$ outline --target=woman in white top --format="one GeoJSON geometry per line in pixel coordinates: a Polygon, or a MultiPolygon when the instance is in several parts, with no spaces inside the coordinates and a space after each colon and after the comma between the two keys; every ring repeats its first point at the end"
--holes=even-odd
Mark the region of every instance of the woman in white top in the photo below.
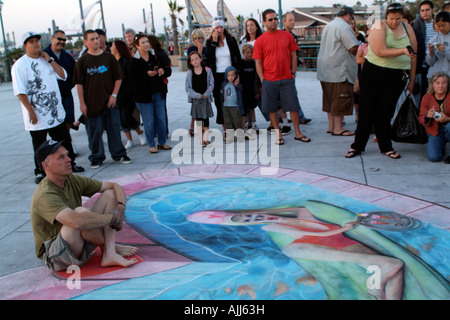
{"type": "Polygon", "coordinates": [[[216,17],[212,22],[212,35],[207,41],[206,45],[207,51],[207,62],[213,73],[214,77],[214,92],[213,92],[215,103],[217,110],[217,116],[216,123],[224,126],[222,107],[220,99],[220,88],[224,78],[225,71],[227,67],[232,66],[238,70],[241,57],[239,47],[236,40],[225,28],[223,17],[216,17]]]}
{"type": "Polygon", "coordinates": [[[445,72],[450,76],[450,12],[443,11],[437,14],[435,21],[436,27],[438,32],[430,41],[427,45],[428,49],[426,57],[426,61],[430,67],[427,77],[430,78],[437,72],[441,71],[445,72]]]}

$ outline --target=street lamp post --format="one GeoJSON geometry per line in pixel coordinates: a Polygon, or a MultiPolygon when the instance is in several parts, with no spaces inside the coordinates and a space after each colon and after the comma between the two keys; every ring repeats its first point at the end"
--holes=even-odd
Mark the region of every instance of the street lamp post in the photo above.
{"type": "Polygon", "coordinates": [[[164,26],[165,38],[166,38],[165,43],[165,49],[167,53],[169,50],[169,36],[167,30],[166,21],[166,17],[163,17],[164,26]]]}
{"type": "Polygon", "coordinates": [[[3,22],[2,14],[3,2],[0,0],[0,20],[2,32],[4,49],[5,60],[6,64],[5,77],[6,82],[12,81],[11,80],[10,69],[10,65],[6,40],[4,29],[3,22]]]}
{"type": "Polygon", "coordinates": [[[279,5],[279,14],[278,12],[279,18],[279,26],[281,30],[283,29],[283,25],[282,18],[283,14],[282,7],[282,0],[280,0],[278,1],[279,5]]]}

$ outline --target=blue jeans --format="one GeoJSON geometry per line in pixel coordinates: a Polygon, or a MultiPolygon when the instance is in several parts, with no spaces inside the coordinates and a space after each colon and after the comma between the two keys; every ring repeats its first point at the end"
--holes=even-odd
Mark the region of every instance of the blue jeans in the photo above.
{"type": "Polygon", "coordinates": [[[450,140],[450,126],[448,123],[445,128],[440,128],[437,136],[428,135],[427,156],[429,161],[433,162],[437,162],[443,160],[444,156],[445,146],[450,140]]]}
{"type": "Polygon", "coordinates": [[[86,118],[86,129],[91,153],[88,158],[91,161],[102,162],[106,159],[103,141],[102,138],[104,128],[107,132],[108,146],[112,159],[116,161],[127,155],[125,147],[123,145],[121,138],[121,125],[120,112],[117,105],[109,109],[107,108],[100,115],[94,118],[86,118]]]}
{"type": "Polygon", "coordinates": [[[162,93],[154,93],[152,96],[152,102],[142,103],[136,102],[136,105],[140,112],[143,120],[145,136],[150,147],[155,147],[155,126],[158,137],[158,144],[163,146],[166,142],[167,136],[167,126],[165,105],[165,101],[164,97],[162,93]]]}

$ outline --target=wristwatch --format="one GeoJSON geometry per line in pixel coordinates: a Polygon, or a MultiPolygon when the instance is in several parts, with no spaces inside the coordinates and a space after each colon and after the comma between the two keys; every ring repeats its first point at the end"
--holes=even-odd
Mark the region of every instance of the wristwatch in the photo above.
{"type": "Polygon", "coordinates": [[[117,94],[113,94],[111,95],[115,98],[117,98],[117,94]]]}
{"type": "Polygon", "coordinates": [[[51,58],[46,62],[50,63],[54,61],[55,61],[53,57],[49,57],[51,58]]]}

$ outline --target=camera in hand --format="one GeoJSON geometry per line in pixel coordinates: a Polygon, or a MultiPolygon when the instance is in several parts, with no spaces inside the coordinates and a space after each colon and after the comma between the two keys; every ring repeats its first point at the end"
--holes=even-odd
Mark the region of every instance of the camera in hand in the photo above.
{"type": "Polygon", "coordinates": [[[433,115],[433,118],[436,119],[441,119],[443,117],[441,113],[435,111],[433,115]]]}

